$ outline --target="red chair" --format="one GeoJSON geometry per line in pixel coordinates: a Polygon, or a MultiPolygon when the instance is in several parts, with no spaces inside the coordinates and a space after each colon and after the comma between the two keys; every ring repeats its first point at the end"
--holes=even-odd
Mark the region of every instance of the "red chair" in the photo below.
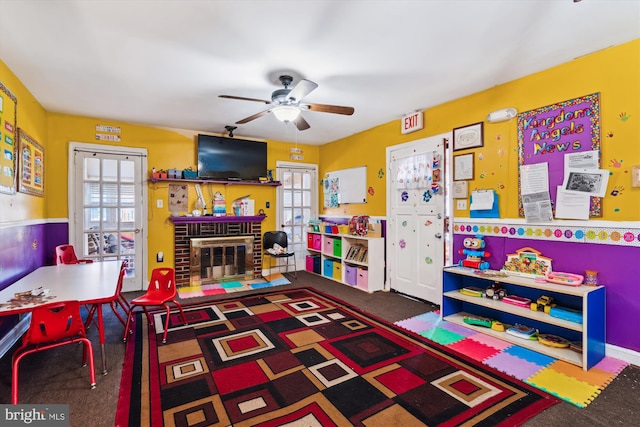
{"type": "Polygon", "coordinates": [[[83,342],[83,357],[82,366],[86,366],[88,356],[90,373],[91,389],[96,388],[96,380],[92,345],[86,334],[80,312],[80,306],[78,301],[59,301],[38,306],[33,309],[29,330],[24,335],[22,344],[14,353],[12,359],[12,404],[18,404],[18,382],[19,364],[22,358],[32,353],[46,350],[65,345],[79,342],[83,342]]]}
{"type": "Polygon", "coordinates": [[[148,307],[155,306],[164,306],[166,311],[166,315],[163,338],[163,343],[166,343],[168,329],[170,317],[170,307],[167,303],[171,302],[178,307],[184,324],[187,324],[182,307],[176,300],[177,292],[175,281],[175,270],[172,268],[155,268],[152,273],[148,289],[145,294],[130,301],[130,308],[128,312],[123,341],[126,342],[128,333],[132,333],[129,328],[133,313],[136,307],[142,307],[147,317],[149,324],[153,326],[153,321],[148,311],[148,307]]]}
{"type": "Polygon", "coordinates": [[[87,263],[91,263],[94,261],[90,259],[78,259],[75,252],[73,245],[66,244],[57,246],[55,250],[56,253],[55,258],[55,264],[72,264],[87,263]]]}
{"type": "MultiPolygon", "coordinates": [[[[110,305],[112,310],[122,324],[126,327],[126,323],[122,315],[118,311],[118,306],[121,307],[126,316],[130,309],[130,305],[126,298],[122,294],[122,290],[124,277],[126,273],[126,269],[128,264],[127,261],[122,261],[121,267],[116,290],[116,298],[110,302],[110,305]]],[[[95,313],[96,307],[94,304],[89,311],[87,318],[85,321],[85,328],[88,328],[90,323],[93,319],[95,313]]]]}

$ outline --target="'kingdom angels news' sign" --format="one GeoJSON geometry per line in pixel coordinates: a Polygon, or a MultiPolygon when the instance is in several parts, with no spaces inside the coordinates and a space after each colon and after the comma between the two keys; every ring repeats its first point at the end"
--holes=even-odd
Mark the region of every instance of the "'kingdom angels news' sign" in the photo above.
{"type": "MultiPolygon", "coordinates": [[[[557,186],[562,184],[564,176],[564,154],[586,151],[600,151],[600,124],[599,93],[592,94],[550,105],[518,114],[517,120],[518,132],[519,165],[535,164],[544,162],[548,162],[549,180],[549,189],[551,200],[555,202],[557,186]]],[[[591,197],[590,216],[602,216],[601,197],[591,197]]],[[[519,190],[519,216],[524,216],[522,201],[519,190]]]]}

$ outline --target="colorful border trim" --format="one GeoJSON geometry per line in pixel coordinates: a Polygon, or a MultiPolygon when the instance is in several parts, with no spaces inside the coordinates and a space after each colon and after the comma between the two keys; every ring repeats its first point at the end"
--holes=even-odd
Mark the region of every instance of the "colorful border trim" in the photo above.
{"type": "Polygon", "coordinates": [[[505,221],[498,223],[488,223],[460,220],[455,223],[453,228],[454,234],[468,234],[477,233],[489,236],[498,236],[507,238],[541,240],[561,242],[574,242],[594,244],[603,244],[621,246],[640,247],[640,227],[605,227],[589,224],[582,226],[547,224],[527,224],[505,221]]]}

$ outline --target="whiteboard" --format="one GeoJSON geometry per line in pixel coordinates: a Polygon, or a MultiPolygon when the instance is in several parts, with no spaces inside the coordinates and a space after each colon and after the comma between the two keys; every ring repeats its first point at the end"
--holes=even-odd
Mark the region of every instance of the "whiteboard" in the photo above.
{"type": "Polygon", "coordinates": [[[330,172],[327,175],[328,180],[337,179],[338,187],[338,203],[341,204],[367,203],[367,166],[358,167],[330,172]]]}

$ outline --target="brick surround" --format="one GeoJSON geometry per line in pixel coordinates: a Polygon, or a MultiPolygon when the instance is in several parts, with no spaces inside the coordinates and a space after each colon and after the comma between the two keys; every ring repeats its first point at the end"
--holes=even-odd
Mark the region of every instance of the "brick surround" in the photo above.
{"type": "Polygon", "coordinates": [[[253,250],[253,277],[257,278],[262,276],[262,237],[261,224],[266,216],[248,216],[242,217],[228,216],[218,217],[209,216],[205,217],[170,217],[174,225],[174,244],[176,283],[178,287],[190,285],[190,239],[194,238],[250,235],[254,237],[253,250]]]}

